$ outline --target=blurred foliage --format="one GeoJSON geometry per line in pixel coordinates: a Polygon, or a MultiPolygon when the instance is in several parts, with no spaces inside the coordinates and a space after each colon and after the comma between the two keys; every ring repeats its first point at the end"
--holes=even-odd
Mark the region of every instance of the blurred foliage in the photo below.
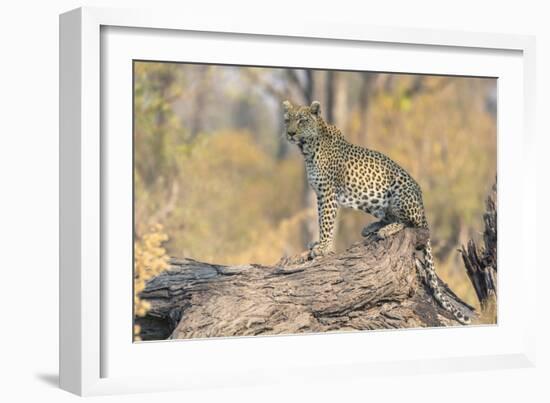
{"type": "MultiPolygon", "coordinates": [[[[145,242],[152,226],[160,224],[170,239],[162,238],[156,248],[163,244],[168,255],[191,258],[223,264],[273,264],[282,256],[301,252],[317,235],[315,199],[307,184],[302,156],[283,139],[281,102],[285,97],[298,104],[320,99],[324,117],[341,128],[349,141],[381,151],[407,169],[422,187],[436,260],[436,270],[457,294],[474,306],[477,302],[456,249],[470,238],[480,239],[485,198],[496,177],[496,80],[458,77],[281,69],[146,62],[134,62],[134,202],[136,242],[145,242]]],[[[360,239],[361,228],[373,218],[359,212],[344,208],[339,215],[335,249],[341,250],[360,239]]]]}
{"type": "MultiPolygon", "coordinates": [[[[163,227],[158,224],[151,228],[147,233],[135,241],[134,246],[134,260],[135,264],[134,271],[134,312],[135,316],[141,317],[145,316],[150,307],[150,302],[140,299],[139,295],[145,287],[146,282],[168,268],[169,266],[168,262],[169,258],[165,249],[161,246],[168,240],[168,236],[163,232],[163,227]]],[[[134,325],[134,332],[135,339],[139,341],[139,336],[140,330],[139,325],[134,325]]]]}

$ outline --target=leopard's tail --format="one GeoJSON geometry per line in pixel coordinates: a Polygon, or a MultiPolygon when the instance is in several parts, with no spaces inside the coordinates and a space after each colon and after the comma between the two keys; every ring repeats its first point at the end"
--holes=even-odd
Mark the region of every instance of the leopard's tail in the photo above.
{"type": "Polygon", "coordinates": [[[425,247],[425,263],[424,267],[427,273],[428,282],[433,292],[434,297],[439,304],[446,310],[453,314],[454,317],[462,324],[470,324],[470,318],[466,316],[449,301],[447,297],[442,293],[438,283],[435,271],[433,258],[430,240],[429,239],[425,247]]]}

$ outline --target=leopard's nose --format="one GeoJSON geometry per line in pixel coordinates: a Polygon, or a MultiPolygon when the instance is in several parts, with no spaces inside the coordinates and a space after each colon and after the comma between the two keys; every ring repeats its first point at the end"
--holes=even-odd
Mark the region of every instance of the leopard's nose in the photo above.
{"type": "Polygon", "coordinates": [[[294,130],[288,130],[287,132],[290,137],[294,137],[296,135],[296,131],[294,130]]]}

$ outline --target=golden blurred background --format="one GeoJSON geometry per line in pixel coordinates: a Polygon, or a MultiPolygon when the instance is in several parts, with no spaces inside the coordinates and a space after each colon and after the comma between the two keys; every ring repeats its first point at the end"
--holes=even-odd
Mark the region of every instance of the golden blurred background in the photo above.
{"type": "MultiPolygon", "coordinates": [[[[298,150],[283,139],[282,100],[288,99],[297,104],[308,104],[313,100],[320,100],[323,117],[341,129],[348,141],[383,152],[407,170],[422,187],[436,261],[436,271],[462,299],[475,306],[479,306],[457,249],[471,238],[480,242],[483,223],[484,202],[496,178],[496,79],[461,77],[207,65],[135,61],[134,66],[134,225],[136,248],[136,293],[142,288],[146,280],[167,267],[167,256],[184,257],[221,264],[274,263],[282,257],[304,251],[308,242],[317,240],[317,214],[314,194],[307,184],[303,159],[298,150]]],[[[374,218],[345,208],[339,212],[335,249],[342,250],[361,238],[361,229],[374,218]]]]}

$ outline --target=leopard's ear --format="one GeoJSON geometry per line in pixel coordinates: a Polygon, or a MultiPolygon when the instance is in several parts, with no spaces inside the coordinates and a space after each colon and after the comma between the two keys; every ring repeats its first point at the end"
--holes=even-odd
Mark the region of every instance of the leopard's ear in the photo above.
{"type": "Polygon", "coordinates": [[[291,108],[292,110],[292,104],[289,102],[291,101],[285,100],[282,104],[286,112],[288,112],[291,108]]]}
{"type": "Polygon", "coordinates": [[[316,116],[320,116],[320,102],[318,101],[313,101],[310,106],[310,113],[316,116]]]}

